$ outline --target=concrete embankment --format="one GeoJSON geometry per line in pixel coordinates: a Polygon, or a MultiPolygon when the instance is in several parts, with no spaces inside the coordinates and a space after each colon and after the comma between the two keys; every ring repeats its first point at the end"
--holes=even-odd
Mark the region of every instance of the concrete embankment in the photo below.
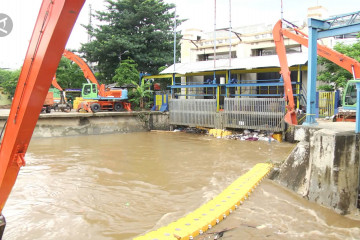
{"type": "Polygon", "coordinates": [[[341,125],[330,125],[326,128],[316,127],[296,126],[294,129],[294,138],[298,143],[294,150],[287,159],[273,175],[274,180],[298,193],[305,198],[330,208],[341,214],[347,214],[357,211],[357,206],[359,190],[359,177],[360,173],[359,158],[359,137],[353,130],[347,131],[346,127],[341,127],[341,125]]]}
{"type": "MultiPolygon", "coordinates": [[[[50,114],[40,114],[33,136],[34,137],[49,137],[66,136],[87,135],[100,134],[134,132],[153,130],[169,130],[169,126],[168,113],[138,111],[140,112],[100,112],[95,114],[91,113],[82,113],[72,112],[68,113],[54,112],[50,114]]],[[[4,112],[0,116],[0,123],[3,127],[9,113],[4,112]]]]}

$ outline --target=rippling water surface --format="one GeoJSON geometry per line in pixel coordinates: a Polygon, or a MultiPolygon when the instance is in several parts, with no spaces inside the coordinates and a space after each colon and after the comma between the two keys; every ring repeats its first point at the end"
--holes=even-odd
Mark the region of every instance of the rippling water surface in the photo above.
{"type": "MultiPolygon", "coordinates": [[[[292,149],[293,145],[285,143],[251,142],[217,139],[201,135],[178,133],[157,133],[151,132],[114,135],[88,136],[57,138],[33,139],[26,157],[27,165],[21,169],[18,179],[3,212],[7,220],[4,238],[10,240],[19,239],[129,239],[172,222],[192,211],[214,197],[241,175],[257,163],[269,160],[282,161],[292,149]]],[[[215,232],[229,229],[223,235],[223,239],[360,239],[360,221],[351,220],[303,199],[266,179],[247,201],[224,221],[211,230],[215,232]]],[[[214,234],[199,236],[198,239],[214,239],[214,234]]]]}

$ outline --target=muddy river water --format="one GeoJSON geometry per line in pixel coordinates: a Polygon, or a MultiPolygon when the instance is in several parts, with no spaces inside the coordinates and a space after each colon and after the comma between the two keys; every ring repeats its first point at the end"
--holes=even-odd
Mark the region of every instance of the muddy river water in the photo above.
{"type": "MultiPolygon", "coordinates": [[[[129,239],[172,222],[194,210],[217,195],[237,178],[257,163],[270,160],[279,161],[284,160],[295,145],[285,143],[252,142],[217,139],[203,135],[180,133],[168,133],[148,132],[126,134],[32,139],[26,158],[27,165],[21,169],[18,179],[3,212],[7,222],[4,239],[9,240],[40,239],[38,240],[59,239],[63,240],[72,239],[129,239]]],[[[307,201],[269,180],[264,180],[248,200],[225,220],[210,231],[215,232],[226,230],[220,239],[360,239],[360,221],[338,215],[332,211],[307,201]]],[[[206,234],[196,239],[219,239],[220,235],[206,234]]]]}

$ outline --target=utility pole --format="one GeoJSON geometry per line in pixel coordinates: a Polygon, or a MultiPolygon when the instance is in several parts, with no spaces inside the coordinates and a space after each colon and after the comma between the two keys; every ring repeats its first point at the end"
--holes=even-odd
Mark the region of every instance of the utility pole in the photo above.
{"type": "Polygon", "coordinates": [[[216,73],[215,75],[216,67],[216,0],[214,0],[214,80],[213,80],[215,84],[216,78],[216,73]]]}
{"type": "MultiPolygon", "coordinates": [[[[232,35],[232,26],[231,11],[231,0],[229,0],[229,67],[231,67],[231,56],[232,58],[231,54],[232,56],[231,50],[232,52],[232,43],[231,39],[232,35]]],[[[230,76],[229,77],[230,79],[230,76]]]]}
{"type": "Polygon", "coordinates": [[[176,8],[175,6],[174,15],[174,28],[173,26],[174,30],[174,53],[173,57],[174,65],[174,75],[175,73],[176,68],[175,70],[176,58],[176,8]]]}
{"type": "MultiPolygon", "coordinates": [[[[92,26],[92,6],[93,5],[89,4],[89,21],[88,25],[89,25],[91,29],[92,26]]],[[[88,43],[91,42],[91,35],[89,30],[88,33],[88,43]]]]}

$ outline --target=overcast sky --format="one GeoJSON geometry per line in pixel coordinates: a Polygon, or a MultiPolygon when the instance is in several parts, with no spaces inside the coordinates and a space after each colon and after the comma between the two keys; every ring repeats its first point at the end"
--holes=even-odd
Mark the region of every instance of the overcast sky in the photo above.
{"type": "MultiPolygon", "coordinates": [[[[4,13],[10,16],[13,21],[13,30],[8,36],[0,37],[0,68],[18,68],[22,65],[35,22],[42,0],[0,0],[0,13],[4,13]]],[[[274,23],[281,17],[281,0],[231,0],[232,8],[231,14],[232,16],[232,26],[235,27],[258,23],[274,23]]],[[[182,25],[181,29],[192,28],[199,28],[210,32],[214,27],[214,4],[215,0],[163,0],[169,3],[175,3],[177,7],[176,11],[180,18],[189,20],[182,25]]],[[[328,9],[330,15],[342,14],[351,12],[360,11],[360,0],[283,0],[284,18],[292,21],[306,19],[307,8],[311,6],[321,5],[328,9]]],[[[67,44],[67,48],[79,48],[81,43],[87,42],[87,36],[85,31],[81,24],[87,24],[89,20],[89,4],[91,4],[93,9],[98,10],[104,9],[104,0],[87,0],[79,16],[75,26],[67,44]]],[[[217,0],[217,29],[229,26],[229,0],[217,0]]]]}

